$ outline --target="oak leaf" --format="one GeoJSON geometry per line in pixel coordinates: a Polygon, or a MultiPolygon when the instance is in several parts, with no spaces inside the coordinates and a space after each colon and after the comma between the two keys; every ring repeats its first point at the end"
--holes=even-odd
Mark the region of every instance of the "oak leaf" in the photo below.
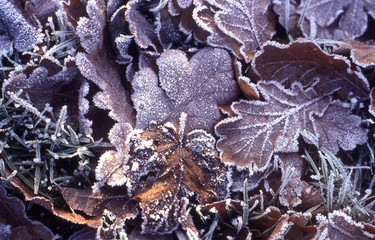
{"type": "Polygon", "coordinates": [[[193,14],[194,20],[205,30],[211,33],[207,40],[210,45],[224,47],[230,49],[238,58],[243,59],[248,62],[251,60],[256,50],[260,48],[264,42],[271,39],[275,32],[275,26],[276,18],[274,14],[270,9],[270,0],[265,0],[257,1],[253,0],[247,1],[236,0],[232,1],[210,0],[204,0],[202,4],[198,4],[193,14]],[[206,13],[211,11],[214,15],[206,13]],[[209,19],[206,17],[212,17],[209,19]]]}
{"type": "Polygon", "coordinates": [[[221,114],[218,105],[227,103],[235,99],[237,95],[237,88],[236,83],[233,78],[231,59],[228,53],[221,49],[205,48],[196,53],[189,61],[185,53],[179,50],[167,50],[157,59],[158,71],[158,75],[150,68],[145,68],[137,72],[132,82],[134,92],[132,96],[134,106],[137,111],[137,128],[145,129],[151,121],[155,121],[160,124],[164,123],[168,121],[177,123],[181,112],[185,112],[188,116],[187,126],[186,130],[190,131],[194,129],[203,129],[207,131],[211,131],[215,123],[221,118],[221,114]]]}
{"type": "Polygon", "coordinates": [[[305,40],[299,40],[287,45],[280,44],[275,42],[268,42],[264,44],[263,49],[256,54],[252,63],[252,74],[251,79],[255,80],[259,79],[264,80],[274,80],[282,83],[285,87],[289,88],[294,81],[300,82],[304,88],[312,87],[315,92],[319,95],[328,94],[340,88],[340,95],[344,98],[351,96],[368,98],[369,86],[367,79],[360,71],[352,70],[350,62],[345,58],[338,55],[325,53],[313,42],[305,40]]]}
{"type": "MultiPolygon", "coordinates": [[[[5,188],[2,186],[0,186],[0,213],[1,211],[0,220],[0,231],[2,226],[3,225],[8,226],[9,234],[9,238],[3,238],[6,239],[22,239],[25,235],[29,238],[26,239],[36,240],[41,239],[52,239],[54,236],[50,229],[49,229],[41,223],[37,221],[32,221],[27,217],[25,212],[26,208],[23,202],[19,199],[15,197],[8,197],[5,188]]],[[[2,235],[0,232],[0,238],[2,235]]]]}
{"type": "Polygon", "coordinates": [[[263,170],[267,167],[273,153],[278,152],[298,152],[298,143],[297,139],[300,134],[304,135],[306,131],[313,134],[328,147],[330,151],[336,153],[339,146],[347,150],[352,149],[358,144],[363,143],[366,139],[366,132],[360,128],[358,118],[347,113],[348,109],[336,102],[331,103],[331,96],[318,95],[312,90],[304,91],[302,86],[299,82],[295,82],[291,85],[291,89],[285,89],[280,83],[273,81],[265,82],[261,81],[256,85],[266,101],[259,101],[241,100],[232,104],[233,111],[238,114],[238,117],[228,118],[216,125],[216,132],[220,137],[217,146],[221,153],[222,160],[226,163],[235,165],[239,167],[246,167],[253,162],[256,169],[263,170]],[[342,123],[350,119],[352,122],[343,124],[343,126],[335,126],[335,124],[342,123]],[[356,135],[354,136],[346,134],[348,131],[356,135]],[[324,129],[328,124],[332,129],[324,129]],[[326,125],[321,124],[325,122],[326,125]]]}

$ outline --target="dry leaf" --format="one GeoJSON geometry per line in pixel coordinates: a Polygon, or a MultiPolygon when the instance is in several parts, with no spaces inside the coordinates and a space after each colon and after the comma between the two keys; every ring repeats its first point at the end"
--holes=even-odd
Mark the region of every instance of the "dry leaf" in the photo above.
{"type": "Polygon", "coordinates": [[[133,132],[129,139],[129,156],[124,165],[123,172],[129,194],[139,201],[142,212],[143,223],[142,225],[143,233],[168,233],[176,229],[180,223],[180,219],[181,213],[185,211],[186,203],[180,200],[189,196],[195,192],[198,196],[200,203],[206,203],[215,199],[222,199],[227,195],[229,184],[228,177],[229,173],[217,157],[215,151],[215,139],[209,134],[202,130],[195,130],[184,136],[184,120],[182,116],[179,132],[171,123],[156,127],[151,131],[143,131],[137,130],[133,132]]]}
{"type": "Polygon", "coordinates": [[[208,43],[214,46],[220,46],[230,49],[238,58],[243,59],[248,62],[252,59],[255,52],[261,47],[264,42],[271,39],[275,32],[275,23],[276,19],[274,13],[270,9],[270,1],[268,0],[254,1],[256,0],[244,1],[236,0],[232,1],[209,0],[201,2],[208,4],[206,5],[200,4],[194,11],[193,16],[198,25],[211,34],[207,39],[208,43]],[[211,12],[215,15],[206,14],[211,12]]]}
{"type": "Polygon", "coordinates": [[[303,158],[297,153],[280,153],[275,156],[275,161],[280,161],[281,165],[282,179],[283,183],[288,180],[286,186],[280,191],[280,195],[279,199],[281,204],[291,209],[297,206],[302,203],[301,197],[303,189],[303,184],[301,178],[304,171],[304,167],[305,163],[303,158]]]}
{"type": "Polygon", "coordinates": [[[266,102],[256,100],[252,101],[241,100],[232,104],[232,109],[240,116],[232,118],[228,118],[220,122],[216,127],[216,132],[220,139],[216,147],[221,151],[221,158],[226,163],[233,164],[240,167],[246,167],[253,162],[256,169],[262,170],[266,169],[271,158],[273,152],[294,152],[298,151],[298,144],[297,139],[300,133],[304,130],[314,132],[312,114],[322,115],[330,102],[330,98],[325,96],[316,97],[312,92],[307,93],[303,91],[301,84],[295,82],[292,86],[292,90],[287,90],[280,84],[271,80],[270,82],[258,82],[258,89],[266,100],[266,102]]]}
{"type": "Polygon", "coordinates": [[[350,53],[351,60],[358,66],[366,68],[371,66],[375,66],[375,41],[370,40],[372,41],[363,42],[357,41],[347,40],[343,42],[342,42],[337,49],[333,49],[336,53],[343,54],[350,53]]]}
{"type": "Polygon", "coordinates": [[[169,121],[177,124],[181,112],[185,112],[188,118],[187,125],[187,131],[198,129],[203,129],[207,131],[212,131],[213,125],[222,118],[218,105],[227,103],[235,99],[237,95],[237,88],[236,83],[233,78],[231,59],[228,53],[221,49],[205,48],[196,53],[189,61],[185,53],[179,50],[167,50],[157,59],[158,71],[158,75],[150,68],[144,68],[137,72],[132,82],[134,92],[132,96],[134,106],[137,111],[137,128],[143,129],[148,127],[151,121],[156,121],[159,125],[169,121]]]}
{"type": "MultiPolygon", "coordinates": [[[[9,232],[9,238],[3,238],[6,239],[25,239],[26,235],[28,239],[33,240],[37,240],[41,239],[46,240],[51,240],[54,236],[50,229],[49,229],[41,223],[37,221],[33,221],[28,218],[25,213],[26,209],[24,203],[19,199],[15,197],[8,197],[6,191],[4,187],[0,185],[0,213],[1,211],[0,220],[0,224],[8,226],[9,232]]],[[[0,236],[1,238],[1,232],[0,236]]],[[[1,226],[0,230],[1,231],[1,226]]]]}
{"type": "Polygon", "coordinates": [[[328,54],[322,51],[315,43],[305,40],[300,40],[287,45],[279,44],[275,42],[269,42],[264,45],[262,50],[257,53],[252,64],[253,73],[250,79],[273,80],[282,83],[285,87],[289,88],[294,81],[300,82],[304,88],[312,87],[318,95],[323,95],[328,94],[339,88],[341,96],[345,98],[351,96],[368,98],[369,85],[367,80],[361,72],[351,70],[350,62],[345,58],[341,56],[332,54],[328,54]]]}
{"type": "Polygon", "coordinates": [[[375,238],[375,231],[370,232],[366,230],[371,229],[367,227],[361,222],[356,222],[349,214],[342,210],[336,210],[328,214],[328,218],[324,216],[319,214],[317,218],[319,225],[317,229],[317,232],[313,239],[315,240],[322,239],[345,239],[366,240],[375,238]]]}
{"type": "MultiPolygon", "coordinates": [[[[311,25],[317,25],[323,29],[333,24],[338,20],[338,25],[334,31],[330,39],[342,40],[347,39],[353,40],[357,37],[361,36],[366,30],[368,25],[368,13],[375,17],[375,7],[372,0],[359,0],[355,1],[347,0],[333,0],[329,1],[325,0],[318,0],[312,2],[308,0],[301,0],[301,3],[297,10],[300,14],[305,10],[305,18],[309,20],[311,25]]],[[[320,31],[317,31],[317,37],[322,38],[320,31]]],[[[315,29],[310,29],[311,32],[315,31],[320,28],[315,27],[315,29]]]]}

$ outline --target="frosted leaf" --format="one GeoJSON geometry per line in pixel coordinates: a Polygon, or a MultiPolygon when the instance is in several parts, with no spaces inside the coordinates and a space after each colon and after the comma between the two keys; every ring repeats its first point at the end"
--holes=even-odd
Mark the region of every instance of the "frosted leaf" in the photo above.
{"type": "Polygon", "coordinates": [[[357,65],[366,68],[366,67],[375,66],[375,41],[370,40],[372,41],[363,42],[347,40],[347,41],[342,42],[338,47],[334,48],[334,52],[341,54],[346,54],[350,53],[350,56],[353,62],[357,65]]]}
{"type": "Polygon", "coordinates": [[[121,60],[119,63],[123,64],[127,64],[131,62],[133,59],[128,53],[129,46],[133,39],[133,37],[128,35],[119,35],[115,40],[116,46],[122,59],[121,60]]]}
{"type": "Polygon", "coordinates": [[[367,132],[361,128],[361,117],[350,114],[350,108],[344,104],[337,101],[334,101],[328,108],[322,117],[314,117],[315,121],[315,126],[316,132],[319,137],[319,144],[335,154],[339,151],[339,147],[347,151],[354,149],[357,145],[364,144],[367,140],[367,132]]]}
{"type": "Polygon", "coordinates": [[[279,82],[289,88],[294,81],[298,81],[306,88],[310,87],[319,95],[323,95],[328,94],[340,88],[340,93],[342,97],[346,98],[352,94],[352,96],[368,98],[369,85],[367,80],[361,72],[351,69],[350,62],[345,58],[341,56],[332,54],[328,54],[322,51],[315,43],[304,40],[300,40],[287,45],[279,44],[275,42],[269,42],[264,45],[262,50],[256,54],[252,63],[252,67],[253,73],[251,79],[255,80],[259,79],[264,80],[274,80],[279,82]]]}
{"type": "Polygon", "coordinates": [[[322,239],[350,239],[363,240],[374,239],[375,235],[374,226],[370,224],[360,222],[356,222],[348,213],[342,210],[336,210],[331,213],[328,213],[328,218],[322,215],[318,214],[317,218],[319,225],[317,228],[317,231],[313,239],[315,240],[322,239]],[[366,225],[370,225],[372,228],[366,228],[366,225]]]}
{"type": "MultiPolygon", "coordinates": [[[[316,22],[320,29],[324,30],[324,28],[328,27],[338,20],[338,26],[336,29],[343,32],[342,34],[334,34],[332,37],[337,40],[343,40],[342,36],[346,36],[346,39],[350,39],[354,40],[355,38],[360,36],[366,31],[368,23],[368,17],[367,13],[373,13],[375,8],[372,0],[359,0],[355,1],[347,0],[328,1],[324,0],[312,1],[306,6],[308,0],[302,0],[298,10],[299,14],[303,12],[304,8],[306,8],[305,18],[310,21],[316,22]]],[[[316,35],[321,38],[320,30],[316,35]]]]}
{"type": "MultiPolygon", "coordinates": [[[[237,56],[237,57],[249,62],[252,58],[257,49],[259,49],[264,42],[271,39],[275,32],[275,23],[276,19],[274,13],[270,11],[270,0],[265,0],[257,1],[253,0],[249,1],[234,0],[230,1],[220,0],[205,0],[204,3],[211,5],[214,12],[214,17],[209,20],[214,24],[207,42],[212,45],[225,47],[232,50],[237,56]],[[232,45],[228,45],[228,39],[232,39],[238,42],[240,45],[240,49],[234,49],[232,45]]],[[[201,6],[194,12],[194,20],[200,25],[206,26],[208,14],[201,14],[200,11],[207,11],[206,8],[201,6]]]]}
{"type": "Polygon", "coordinates": [[[77,68],[73,63],[69,61],[63,66],[53,60],[54,59],[44,58],[40,61],[39,66],[29,66],[21,73],[12,76],[6,80],[3,85],[4,92],[10,91],[15,93],[22,89],[21,98],[26,99],[26,95],[27,95],[35,107],[42,111],[45,108],[46,104],[50,104],[54,109],[55,116],[58,116],[60,111],[61,107],[65,105],[69,106],[68,113],[69,119],[67,123],[73,127],[77,126],[79,110],[78,99],[80,86],[82,82],[79,78],[79,72],[77,68]]]}
{"type": "Polygon", "coordinates": [[[237,88],[236,83],[233,79],[231,60],[229,54],[220,49],[205,48],[195,54],[189,61],[186,55],[181,50],[168,50],[163,53],[157,61],[159,72],[159,79],[155,72],[149,68],[145,68],[136,73],[132,82],[134,91],[132,98],[137,114],[137,128],[145,128],[149,125],[150,121],[155,121],[160,124],[169,121],[177,123],[181,112],[185,112],[188,116],[187,127],[187,131],[199,128],[209,131],[211,131],[213,124],[221,118],[221,114],[218,105],[227,103],[236,98],[237,94],[237,88]]]}
{"type": "Polygon", "coordinates": [[[96,84],[102,91],[95,97],[95,104],[101,108],[110,110],[110,116],[115,120],[119,122],[133,122],[133,111],[128,101],[129,97],[127,92],[122,85],[120,75],[116,66],[110,58],[105,48],[101,45],[103,41],[103,28],[105,23],[104,12],[94,12],[97,11],[104,11],[103,7],[95,3],[87,5],[87,11],[95,18],[93,19],[81,18],[82,25],[77,26],[82,28],[81,31],[89,33],[90,38],[86,39],[86,38],[81,39],[81,44],[83,40],[89,46],[84,49],[90,54],[78,53],[76,56],[76,63],[83,76],[96,84]],[[95,34],[90,30],[91,26],[95,26],[95,34]],[[90,37],[99,38],[94,40],[90,37]],[[84,21],[91,24],[86,25],[84,21]]]}
{"type": "Polygon", "coordinates": [[[78,119],[80,127],[80,132],[81,132],[86,135],[87,134],[92,135],[92,121],[86,118],[85,116],[89,111],[89,102],[86,98],[88,93],[89,93],[89,84],[87,81],[83,81],[81,86],[79,90],[79,97],[78,101],[79,113],[78,119]]]}
{"type": "Polygon", "coordinates": [[[174,44],[176,45],[182,43],[185,37],[179,30],[178,22],[169,14],[167,9],[161,9],[157,18],[157,20],[155,24],[157,27],[156,26],[156,31],[159,41],[164,48],[170,48],[171,45],[174,44]]]}
{"type": "Polygon", "coordinates": [[[369,112],[373,115],[371,116],[375,117],[375,88],[372,88],[370,95],[370,101],[369,112]]]}
{"type": "Polygon", "coordinates": [[[240,61],[235,61],[234,66],[235,72],[235,76],[237,80],[239,86],[243,94],[249,99],[258,99],[261,97],[260,96],[255,83],[251,82],[251,79],[247,77],[242,74],[242,65],[240,61]]]}
{"type": "Polygon", "coordinates": [[[87,53],[92,54],[103,44],[103,32],[105,25],[106,18],[105,17],[105,4],[103,0],[89,0],[87,4],[86,10],[89,18],[83,17],[80,18],[76,31],[77,36],[81,39],[81,45],[87,53]]]}
{"type": "Polygon", "coordinates": [[[259,90],[266,101],[257,101],[243,100],[232,103],[232,108],[239,117],[228,118],[218,123],[215,128],[217,133],[220,138],[216,147],[221,151],[221,157],[224,162],[229,164],[233,164],[239,167],[246,167],[253,162],[256,169],[263,170],[267,167],[273,152],[294,152],[298,151],[298,143],[297,139],[300,133],[304,130],[308,130],[314,133],[313,122],[311,118],[313,114],[318,115],[322,115],[330,102],[330,97],[324,96],[317,96],[310,92],[304,92],[300,83],[296,82],[291,86],[291,90],[286,89],[279,83],[273,81],[267,82],[260,81],[257,85],[259,90]]]}
{"type": "Polygon", "coordinates": [[[15,4],[8,0],[0,0],[0,25],[4,26],[6,30],[6,35],[11,37],[14,44],[14,48],[21,52],[33,49],[36,45],[42,42],[43,35],[41,32],[41,30],[36,27],[37,25],[36,23],[31,21],[31,19],[28,15],[23,9],[17,8],[15,4]]]}
{"type": "Polygon", "coordinates": [[[298,153],[280,153],[275,156],[275,161],[280,161],[281,170],[282,174],[282,185],[286,184],[280,192],[280,203],[285,206],[291,209],[297,206],[302,203],[301,197],[303,189],[303,184],[301,180],[302,175],[304,172],[304,165],[305,165],[304,161],[298,153]]]}
{"type": "Polygon", "coordinates": [[[28,0],[25,4],[25,10],[30,14],[32,14],[36,16],[42,23],[43,24],[47,22],[47,18],[54,15],[54,14],[58,9],[58,2],[54,0],[28,0]]]}
{"type": "Polygon", "coordinates": [[[26,208],[22,200],[16,197],[8,197],[5,189],[1,184],[0,189],[0,213],[1,211],[0,220],[0,237],[6,236],[2,239],[21,239],[26,236],[25,233],[29,239],[53,239],[54,235],[51,230],[44,225],[40,222],[31,220],[26,214],[26,208]],[[9,238],[7,236],[4,232],[2,223],[6,223],[6,229],[10,230],[9,238]]]}
{"type": "Polygon", "coordinates": [[[275,12],[279,17],[279,22],[287,31],[287,33],[294,35],[297,33],[298,29],[298,24],[299,16],[296,11],[297,5],[297,4],[295,0],[272,0],[273,5],[272,5],[275,12]],[[287,9],[288,3],[289,5],[289,9],[287,9]]]}
{"type": "Polygon", "coordinates": [[[98,181],[94,187],[95,192],[99,191],[99,188],[106,183],[110,186],[120,186],[126,183],[126,178],[124,172],[124,168],[127,161],[128,148],[126,144],[126,139],[132,130],[132,126],[128,123],[116,123],[112,128],[109,133],[109,139],[112,145],[114,145],[117,151],[108,151],[101,155],[100,159],[95,171],[96,180],[98,181]]]}
{"type": "Polygon", "coordinates": [[[129,25],[130,32],[133,34],[135,41],[139,47],[145,49],[151,46],[156,51],[157,36],[155,30],[155,26],[146,19],[141,13],[138,9],[138,0],[132,0],[127,3],[126,7],[127,9],[125,13],[125,18],[129,25]]]}
{"type": "Polygon", "coordinates": [[[200,202],[203,203],[209,202],[215,199],[222,199],[226,197],[228,193],[228,172],[226,167],[221,163],[216,154],[215,149],[215,139],[209,134],[202,130],[195,130],[184,136],[179,135],[177,130],[171,122],[164,125],[156,126],[148,131],[135,131],[130,135],[129,142],[129,152],[127,161],[127,165],[124,169],[124,173],[129,194],[139,201],[142,212],[143,223],[142,225],[143,233],[168,233],[176,229],[180,223],[180,219],[184,204],[181,202],[181,198],[190,196],[194,192],[196,193],[200,202]]]}

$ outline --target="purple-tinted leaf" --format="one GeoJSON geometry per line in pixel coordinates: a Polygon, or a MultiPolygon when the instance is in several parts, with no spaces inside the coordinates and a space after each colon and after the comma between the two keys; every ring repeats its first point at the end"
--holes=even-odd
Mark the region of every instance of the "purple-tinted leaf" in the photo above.
{"type": "MultiPolygon", "coordinates": [[[[21,239],[27,236],[30,240],[45,239],[52,239],[54,236],[50,229],[49,229],[40,222],[30,220],[26,215],[25,212],[26,211],[24,203],[19,199],[15,197],[8,197],[6,191],[3,186],[0,186],[0,231],[4,223],[7,227],[5,228],[10,230],[10,238],[4,238],[7,239],[21,239]]],[[[2,232],[0,236],[1,237],[2,232]]]]}
{"type": "Polygon", "coordinates": [[[265,102],[257,100],[253,101],[242,100],[232,104],[232,109],[240,116],[232,118],[228,118],[220,122],[216,127],[216,131],[220,138],[216,147],[221,151],[221,157],[224,162],[229,164],[233,164],[240,167],[247,167],[250,163],[254,163],[256,169],[263,170],[267,167],[273,152],[294,152],[298,151],[298,143],[297,139],[299,135],[304,129],[315,133],[313,120],[310,118],[313,114],[318,115],[322,115],[330,102],[330,97],[324,96],[317,96],[313,93],[303,91],[301,84],[296,82],[291,86],[291,90],[287,90],[279,83],[271,81],[269,82],[258,82],[258,88],[265,100],[265,102]]]}
{"type": "Polygon", "coordinates": [[[275,42],[269,42],[264,45],[262,51],[257,53],[252,64],[253,73],[251,79],[272,80],[278,81],[288,88],[289,88],[294,81],[300,82],[305,88],[310,87],[319,95],[329,94],[339,88],[342,97],[354,96],[367,98],[369,93],[368,81],[361,72],[351,70],[350,62],[345,58],[341,56],[332,54],[328,54],[322,51],[314,42],[305,41],[297,41],[288,45],[282,45],[275,42]]]}
{"type": "Polygon", "coordinates": [[[47,22],[47,18],[54,15],[57,10],[58,10],[58,4],[56,1],[52,0],[28,0],[25,4],[25,10],[30,14],[32,14],[36,16],[43,24],[47,22]]]}
{"type": "Polygon", "coordinates": [[[145,68],[137,72],[132,82],[134,91],[132,98],[137,114],[137,128],[146,128],[152,120],[160,124],[169,121],[177,123],[181,112],[185,112],[188,118],[187,125],[187,132],[197,128],[211,131],[214,123],[221,119],[221,115],[218,105],[227,103],[236,98],[237,94],[237,88],[236,83],[233,78],[231,59],[228,53],[221,49],[206,48],[195,54],[189,61],[186,55],[181,50],[168,50],[163,53],[157,61],[159,72],[158,76],[151,68],[145,68]]]}
{"type": "Polygon", "coordinates": [[[313,239],[315,240],[322,239],[347,239],[366,240],[375,238],[375,232],[368,232],[365,227],[365,223],[355,221],[349,214],[342,210],[336,210],[333,212],[328,214],[328,218],[324,216],[319,214],[317,218],[319,225],[316,234],[313,239]]]}
{"type": "Polygon", "coordinates": [[[125,18],[129,25],[130,32],[134,35],[134,39],[137,44],[140,48],[147,49],[145,48],[152,47],[155,51],[156,49],[157,38],[155,26],[146,19],[137,8],[138,8],[138,0],[132,0],[127,3],[127,10],[125,13],[125,18]]]}
{"type": "Polygon", "coordinates": [[[364,42],[347,40],[347,41],[342,42],[339,46],[334,49],[335,52],[341,54],[346,54],[350,53],[351,60],[358,66],[366,68],[366,67],[375,66],[375,41],[371,40],[371,41],[364,42]]]}
{"type": "Polygon", "coordinates": [[[253,0],[247,1],[236,0],[232,1],[220,0],[206,0],[206,2],[213,7],[209,9],[214,12],[214,17],[210,19],[210,24],[205,17],[210,16],[201,12],[203,11],[207,11],[208,7],[203,5],[199,6],[194,13],[194,18],[200,26],[212,33],[207,40],[211,45],[225,47],[233,51],[238,57],[248,62],[251,60],[256,50],[260,48],[262,44],[271,38],[275,32],[275,16],[270,10],[270,0],[265,0],[257,1],[253,0]],[[240,44],[240,49],[233,49],[237,46],[227,44],[234,40],[240,44]]]}
{"type": "Polygon", "coordinates": [[[295,0],[272,0],[273,5],[273,9],[275,12],[279,17],[279,22],[287,31],[287,33],[293,34],[293,35],[297,33],[298,29],[298,23],[299,17],[296,11],[297,4],[295,0]],[[289,6],[289,9],[287,9],[287,6],[289,6]]]}
{"type": "Polygon", "coordinates": [[[317,37],[322,38],[321,30],[334,24],[334,22],[338,20],[338,25],[337,30],[343,32],[339,34],[333,31],[331,38],[338,40],[344,40],[344,38],[353,40],[357,37],[361,36],[367,29],[368,16],[367,13],[373,14],[375,7],[372,0],[359,0],[355,1],[345,0],[333,1],[322,0],[314,1],[302,0],[298,10],[301,14],[305,9],[305,18],[309,20],[310,24],[314,24],[318,25],[317,29],[317,37]],[[311,4],[307,5],[308,1],[311,4]]]}
{"type": "Polygon", "coordinates": [[[339,147],[347,151],[355,148],[359,144],[364,144],[367,140],[367,134],[365,130],[360,127],[361,123],[361,117],[350,114],[350,107],[340,102],[335,101],[327,109],[322,117],[314,117],[315,121],[315,125],[316,133],[319,137],[319,144],[324,147],[328,149],[335,154],[339,151],[339,147]]]}
{"type": "Polygon", "coordinates": [[[14,44],[14,48],[21,52],[25,51],[30,50],[38,44],[42,42],[43,35],[40,29],[37,28],[37,24],[31,21],[31,19],[28,15],[23,9],[17,8],[13,1],[5,0],[0,0],[0,25],[4,26],[4,30],[6,30],[5,38],[10,37],[14,44]]]}
{"type": "Polygon", "coordinates": [[[282,184],[286,183],[285,187],[280,191],[280,203],[285,206],[289,208],[293,208],[302,203],[301,197],[303,189],[303,184],[301,180],[302,175],[304,172],[304,159],[297,153],[278,153],[276,158],[275,156],[275,161],[280,161],[281,163],[282,180],[283,182],[282,184]]]}

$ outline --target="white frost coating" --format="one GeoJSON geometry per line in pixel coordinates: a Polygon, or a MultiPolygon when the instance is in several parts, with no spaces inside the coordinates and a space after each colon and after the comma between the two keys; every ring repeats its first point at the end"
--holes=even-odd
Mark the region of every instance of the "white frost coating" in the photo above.
{"type": "Polygon", "coordinates": [[[188,116],[186,123],[186,131],[188,132],[194,129],[203,129],[211,132],[213,124],[222,117],[217,104],[224,104],[234,99],[237,94],[237,88],[236,83],[233,79],[233,75],[231,62],[229,54],[221,49],[204,48],[197,53],[188,61],[186,54],[179,50],[168,50],[161,54],[157,62],[159,70],[159,78],[151,68],[145,68],[137,72],[132,82],[134,91],[132,98],[134,104],[137,111],[137,127],[144,128],[148,126],[149,122],[153,120],[161,124],[167,121],[178,123],[181,112],[185,112],[188,116]]]}
{"type": "Polygon", "coordinates": [[[257,170],[261,171],[266,169],[271,158],[273,152],[293,152],[298,151],[298,144],[296,140],[303,129],[308,129],[314,131],[313,124],[309,119],[309,115],[323,113],[330,102],[330,97],[320,96],[322,97],[309,96],[304,92],[300,83],[296,82],[292,85],[292,89],[285,89],[280,83],[273,81],[264,82],[259,80],[258,88],[267,102],[242,100],[233,103],[231,107],[238,117],[224,119],[216,125],[215,129],[220,138],[217,145],[224,163],[233,164],[240,167],[247,167],[251,162],[255,162],[255,166],[257,170]]]}
{"type": "Polygon", "coordinates": [[[84,48],[87,53],[93,53],[102,45],[103,37],[102,35],[105,24],[106,19],[105,18],[105,14],[103,10],[105,9],[103,0],[89,0],[87,4],[86,10],[89,18],[81,17],[77,25],[76,34],[80,38],[82,47],[84,48]]]}
{"type": "Polygon", "coordinates": [[[36,45],[42,42],[44,36],[41,32],[41,29],[38,29],[30,24],[22,14],[21,10],[17,9],[12,3],[12,1],[6,0],[0,0],[0,24],[5,25],[8,32],[14,41],[14,46],[17,50],[21,52],[33,49],[36,45]]]}
{"type": "Polygon", "coordinates": [[[79,97],[78,101],[79,113],[78,119],[80,127],[80,129],[84,134],[88,134],[91,135],[92,133],[92,120],[87,119],[85,116],[88,113],[89,109],[89,102],[86,98],[87,95],[89,91],[89,83],[86,81],[84,81],[81,86],[79,92],[79,97]]]}

